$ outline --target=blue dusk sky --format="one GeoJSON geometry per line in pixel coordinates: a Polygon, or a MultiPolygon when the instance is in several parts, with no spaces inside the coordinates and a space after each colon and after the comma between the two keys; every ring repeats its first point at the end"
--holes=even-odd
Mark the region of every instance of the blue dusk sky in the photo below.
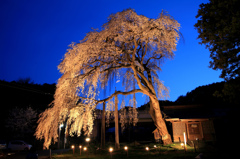
{"type": "MultiPolygon", "coordinates": [[[[136,12],[150,18],[157,18],[162,9],[166,11],[178,21],[181,25],[180,31],[185,39],[181,38],[178,44],[174,59],[165,61],[162,67],[162,72],[159,73],[159,77],[170,90],[170,101],[175,101],[180,95],[184,95],[188,92],[200,86],[222,81],[224,80],[219,77],[221,71],[215,71],[209,68],[210,54],[204,45],[200,45],[197,38],[198,34],[196,29],[194,29],[194,24],[198,21],[195,17],[201,3],[207,3],[208,0],[121,0],[28,0],[0,0],[0,80],[12,81],[21,78],[29,77],[36,83],[40,84],[47,83],[51,84],[56,82],[61,75],[58,70],[57,67],[64,55],[69,44],[73,42],[78,42],[93,28],[99,28],[106,22],[109,15],[123,10],[129,8],[135,9],[136,12]]],[[[144,103],[145,100],[138,102],[138,106],[144,103]]]]}

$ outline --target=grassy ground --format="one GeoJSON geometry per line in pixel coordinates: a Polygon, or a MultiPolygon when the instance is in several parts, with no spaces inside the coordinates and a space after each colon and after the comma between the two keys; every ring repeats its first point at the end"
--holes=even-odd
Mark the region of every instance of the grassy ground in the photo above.
{"type": "Polygon", "coordinates": [[[114,151],[113,151],[111,155],[109,151],[108,153],[108,149],[104,150],[97,150],[91,146],[89,152],[81,152],[81,156],[79,149],[75,149],[74,155],[72,150],[67,153],[58,155],[53,155],[52,158],[55,159],[87,159],[85,158],[94,159],[124,159],[128,158],[135,159],[154,159],[158,158],[165,159],[192,159],[196,157],[199,153],[200,152],[195,152],[194,148],[190,147],[187,147],[187,151],[186,153],[180,144],[172,144],[167,146],[163,146],[155,143],[156,147],[157,148],[154,148],[154,144],[142,145],[135,146],[133,145],[127,145],[128,147],[128,153],[122,148],[126,145],[122,144],[120,150],[114,151]],[[148,146],[150,151],[146,151],[146,146],[148,146]]]}

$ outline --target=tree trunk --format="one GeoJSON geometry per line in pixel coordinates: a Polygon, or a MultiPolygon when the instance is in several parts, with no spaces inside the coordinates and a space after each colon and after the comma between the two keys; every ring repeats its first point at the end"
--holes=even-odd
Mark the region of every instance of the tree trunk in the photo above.
{"type": "Polygon", "coordinates": [[[119,125],[118,120],[118,103],[117,94],[115,97],[115,114],[114,112],[115,118],[115,148],[116,150],[119,149],[119,128],[118,123],[119,125]]]}
{"type": "Polygon", "coordinates": [[[157,98],[155,97],[150,97],[150,110],[149,112],[154,122],[154,123],[158,130],[160,135],[161,135],[163,143],[165,144],[163,145],[171,144],[172,142],[171,137],[168,132],[165,121],[164,120],[162,117],[162,116],[159,103],[157,98]]]}
{"type": "Polygon", "coordinates": [[[105,149],[105,101],[103,104],[102,118],[101,123],[102,121],[101,126],[101,148],[104,149],[105,149]]]}

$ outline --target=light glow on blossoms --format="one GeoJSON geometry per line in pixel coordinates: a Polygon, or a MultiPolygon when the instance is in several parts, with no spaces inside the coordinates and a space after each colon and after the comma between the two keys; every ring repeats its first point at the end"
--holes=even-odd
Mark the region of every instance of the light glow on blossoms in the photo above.
{"type": "MultiPolygon", "coordinates": [[[[37,139],[44,139],[44,147],[48,148],[52,141],[56,142],[58,138],[58,125],[61,123],[66,123],[65,128],[65,134],[80,136],[83,129],[84,135],[88,136],[92,133],[95,116],[94,111],[97,105],[106,102],[109,107],[117,95],[128,96],[137,93],[141,93],[147,97],[150,101],[150,110],[156,126],[162,136],[164,136],[164,143],[172,142],[162,116],[158,100],[168,96],[168,89],[163,85],[163,81],[159,79],[158,74],[165,59],[173,58],[176,47],[179,37],[179,31],[180,24],[169,15],[163,12],[155,20],[142,15],[138,15],[132,8],[110,15],[106,23],[99,29],[92,30],[78,43],[71,44],[58,68],[62,75],[58,80],[54,100],[48,109],[40,115],[40,117],[35,135],[37,139]],[[99,99],[99,91],[108,90],[113,85],[108,84],[112,81],[122,82],[122,90],[117,90],[109,96],[99,99]]],[[[136,99],[131,100],[132,113],[128,117],[133,124],[137,123],[136,99]]],[[[123,113],[123,119],[125,118],[123,113]]]]}

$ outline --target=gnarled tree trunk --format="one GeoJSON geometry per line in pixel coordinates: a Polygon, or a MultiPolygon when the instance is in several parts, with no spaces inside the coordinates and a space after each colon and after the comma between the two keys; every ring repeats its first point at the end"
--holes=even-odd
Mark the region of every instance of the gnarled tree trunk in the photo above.
{"type": "Polygon", "coordinates": [[[164,145],[171,144],[172,142],[172,140],[170,134],[169,134],[167,129],[166,124],[162,116],[159,103],[157,98],[155,97],[150,97],[150,108],[149,112],[153,120],[156,127],[157,127],[158,131],[162,138],[162,140],[164,144],[164,145]]]}

